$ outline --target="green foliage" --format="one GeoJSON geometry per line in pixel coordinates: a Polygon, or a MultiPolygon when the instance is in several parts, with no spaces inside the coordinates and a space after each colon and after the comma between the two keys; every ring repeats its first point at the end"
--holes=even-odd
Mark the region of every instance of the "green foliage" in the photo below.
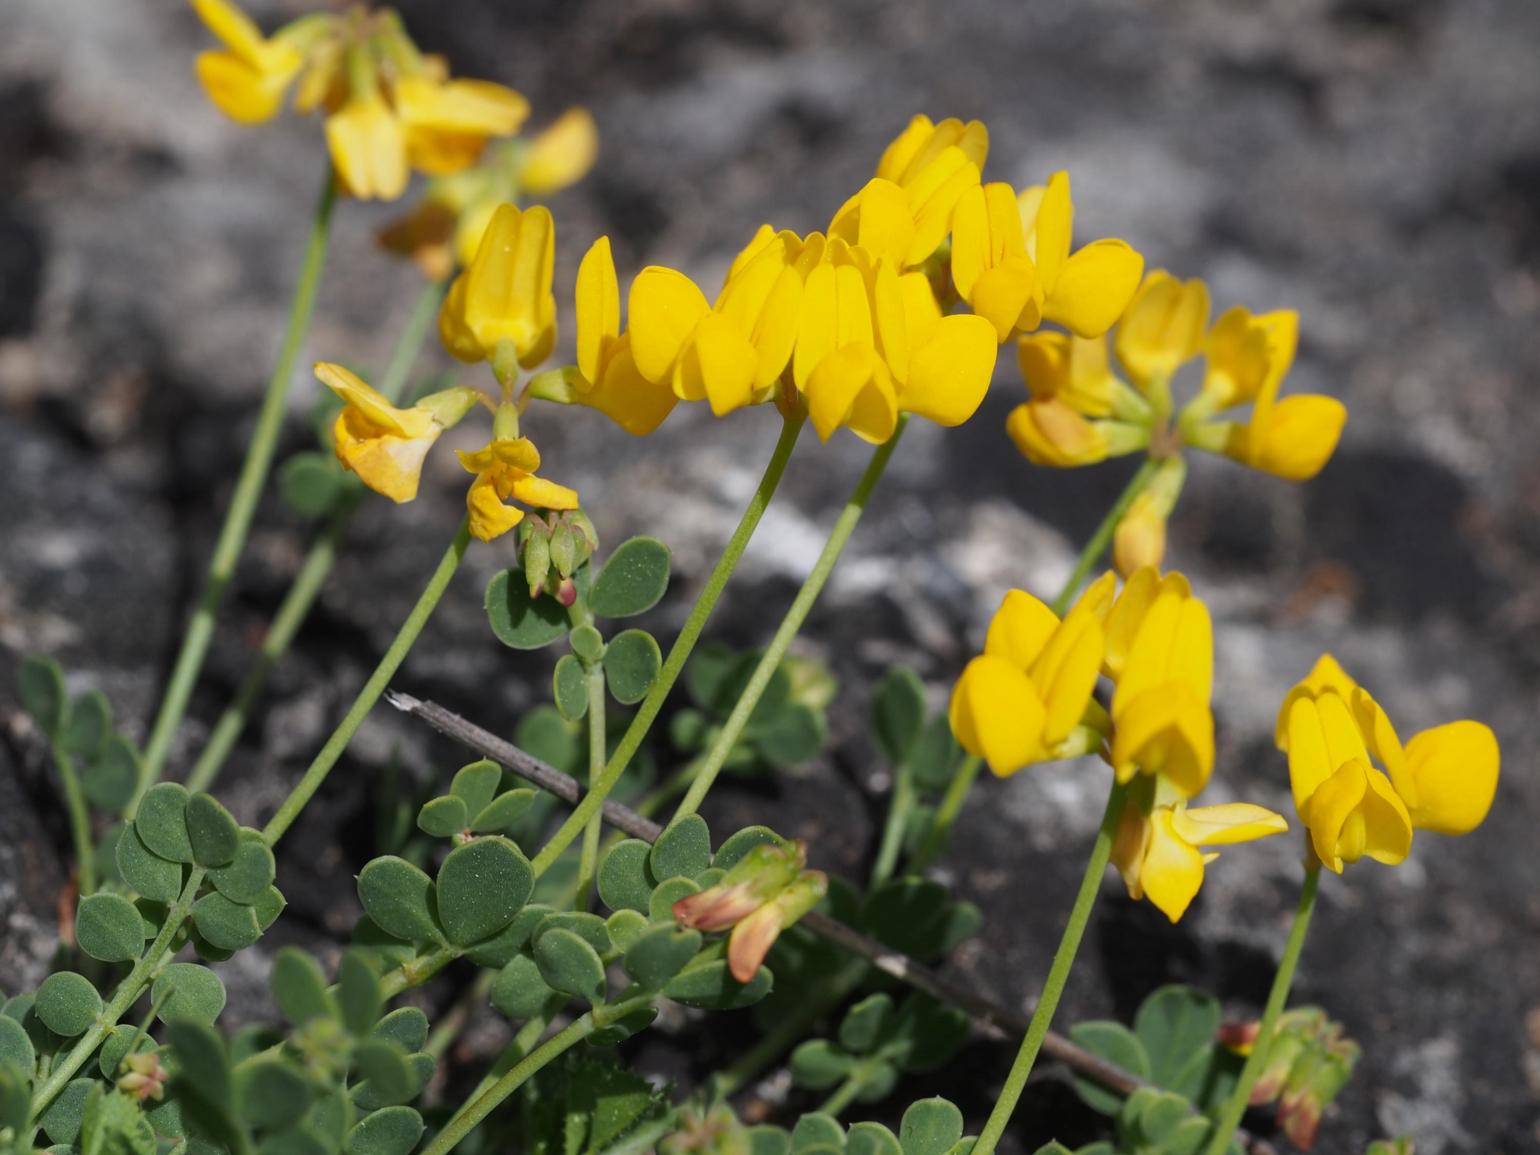
{"type": "Polygon", "coordinates": [[[465,947],[489,938],[508,925],[526,902],[533,888],[533,875],[528,861],[513,843],[498,837],[481,837],[454,849],[445,859],[438,872],[436,883],[439,922],[450,942],[456,946],[465,947]]]}
{"type": "Polygon", "coordinates": [[[494,636],[513,649],[528,650],[543,648],[567,634],[569,626],[568,614],[555,599],[544,596],[532,599],[522,571],[506,570],[494,575],[486,588],[485,607],[494,636]]]}
{"type": "Polygon", "coordinates": [[[45,736],[52,740],[59,740],[63,728],[68,703],[62,669],[53,659],[29,655],[23,659],[18,668],[18,692],[22,705],[45,736]]]}
{"type": "Polygon", "coordinates": [[[77,944],[88,955],[103,962],[123,962],[137,959],[143,949],[146,937],[146,928],[138,910],[127,899],[115,894],[99,893],[81,898],[77,908],[75,927],[77,944]]]}
{"type": "MultiPolygon", "coordinates": [[[[236,821],[220,803],[207,793],[197,793],[188,798],[184,815],[194,860],[198,865],[206,868],[225,867],[234,861],[239,843],[240,829],[236,821]]],[[[271,881],[271,876],[261,886],[271,881]]]]}
{"type": "MultiPolygon", "coordinates": [[[[804,659],[787,658],[774,673],[743,732],[726,759],[725,769],[741,773],[758,773],[798,767],[815,757],[828,736],[827,706],[833,695],[834,680],[825,667],[804,659]]],[[[696,707],[675,713],[670,732],[673,744],[688,756],[708,748],[737,701],[760,659],[760,652],[737,652],[719,645],[700,646],[685,671],[685,681],[696,707]]]]}
{"type": "Polygon", "coordinates": [[[559,659],[553,672],[553,696],[556,708],[564,719],[575,722],[583,718],[588,710],[587,685],[587,676],[580,659],[568,653],[559,659]]]}
{"type": "Polygon", "coordinates": [[[38,988],[33,1006],[34,1013],[50,1031],[67,1038],[81,1034],[89,1028],[103,1008],[102,999],[90,981],[83,975],[73,972],[63,971],[49,975],[38,988]]]}
{"type": "Polygon", "coordinates": [[[628,705],[640,702],[652,687],[661,668],[662,658],[660,647],[651,634],[642,629],[629,629],[618,634],[606,647],[603,656],[603,667],[608,688],[618,702],[628,705]]]}
{"type": "Polygon", "coordinates": [[[791,1069],[794,1079],[801,1085],[817,1090],[828,1088],[851,1076],[861,1084],[855,1099],[866,1103],[886,1096],[901,1074],[931,1070],[947,1062],[965,1043],[972,1023],[968,1016],[925,995],[912,994],[897,1008],[888,994],[878,992],[851,1006],[839,1026],[836,1040],[815,1039],[802,1043],[792,1055],[791,1069]]]}
{"type": "Polygon", "coordinates": [[[280,468],[278,479],[280,491],[286,503],[301,516],[315,518],[330,513],[348,491],[347,478],[335,456],[314,451],[304,451],[295,454],[286,460],[280,468]]]}
{"type": "Polygon", "coordinates": [[[624,542],[614,550],[594,581],[588,601],[593,613],[604,618],[628,617],[642,613],[656,605],[666,591],[671,565],[670,551],[666,545],[655,538],[638,536],[624,542]]]}
{"type": "Polygon", "coordinates": [[[525,1110],[521,1113],[522,1141],[518,1148],[532,1155],[602,1155],[644,1151],[671,1129],[675,1117],[667,1090],[653,1088],[645,1079],[621,1067],[602,1051],[589,1050],[571,1053],[542,1071],[527,1088],[525,1110]]]}
{"type": "Polygon", "coordinates": [[[860,914],[861,926],[889,947],[922,960],[928,960],[943,955],[977,932],[982,924],[982,917],[973,903],[953,901],[945,887],[931,880],[907,877],[890,880],[873,890],[865,899],[860,914]]]}

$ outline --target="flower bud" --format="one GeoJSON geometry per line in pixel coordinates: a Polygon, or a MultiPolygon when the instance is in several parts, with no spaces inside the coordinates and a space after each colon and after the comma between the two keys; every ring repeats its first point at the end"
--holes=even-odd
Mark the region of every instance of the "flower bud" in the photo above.
{"type": "Polygon", "coordinates": [[[1256,1107],[1277,1100],[1291,1084],[1291,1078],[1297,1066],[1310,1061],[1310,1056],[1319,1048],[1321,1040],[1331,1025],[1321,1008],[1307,1007],[1287,1011],[1278,1020],[1261,1075],[1254,1087],[1249,1104],[1256,1107]]]}
{"type": "Polygon", "coordinates": [[[750,982],[779,934],[813,908],[827,892],[827,877],[822,872],[805,870],[806,844],[799,841],[759,845],[748,852],[715,886],[675,902],[672,914],[682,926],[709,932],[732,928],[727,955],[730,971],[739,983],[750,982]]]}
{"type": "Polygon", "coordinates": [[[119,1078],[116,1085],[119,1090],[143,1104],[148,1100],[162,1101],[164,1094],[164,1088],[169,1073],[162,1065],[156,1052],[130,1054],[123,1062],[130,1070],[119,1078]]]}
{"type": "Polygon", "coordinates": [[[1343,1039],[1333,1045],[1330,1050],[1317,1052],[1313,1061],[1291,1075],[1290,1084],[1280,1099],[1277,1114],[1278,1123],[1293,1144],[1305,1151],[1313,1146],[1321,1117],[1326,1107],[1332,1103],[1350,1079],[1359,1057],[1359,1047],[1350,1040],[1343,1039]]]}
{"type": "Polygon", "coordinates": [[[522,557],[525,577],[532,600],[538,598],[545,588],[551,565],[549,541],[548,535],[532,523],[538,523],[542,528],[544,523],[537,515],[527,519],[524,525],[530,529],[524,536],[522,557]]]}
{"type": "Polygon", "coordinates": [[[549,554],[552,565],[563,578],[569,578],[575,569],[576,545],[572,529],[564,519],[557,519],[550,536],[549,547],[549,554]]]}
{"type": "Polygon", "coordinates": [[[773,900],[763,905],[735,926],[729,939],[728,956],[729,969],[739,983],[751,981],[782,930],[793,924],[820,902],[827,892],[827,877],[822,871],[805,871],[773,900]]]}
{"type": "Polygon", "coordinates": [[[1113,551],[1115,567],[1124,578],[1143,567],[1159,568],[1163,560],[1166,544],[1168,520],[1176,505],[1186,476],[1186,465],[1181,457],[1171,457],[1161,463],[1147,488],[1135,498],[1119,523],[1114,535],[1113,551]]]}

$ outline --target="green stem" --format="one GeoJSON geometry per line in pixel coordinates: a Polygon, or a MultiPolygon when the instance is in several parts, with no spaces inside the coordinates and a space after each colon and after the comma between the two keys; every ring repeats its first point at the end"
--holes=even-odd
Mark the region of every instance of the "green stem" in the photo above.
{"type": "Polygon", "coordinates": [[[264,840],[270,847],[279,840],[323,782],[342,754],[356,731],[387,686],[430,617],[459,566],[470,541],[469,523],[466,519],[389,647],[342,720],[262,832],[264,840]]]}
{"type": "Polygon", "coordinates": [[[70,827],[76,865],[76,872],[80,897],[85,897],[95,891],[95,852],[89,811],[73,759],[56,740],[52,745],[52,753],[59,775],[70,827]]]}
{"type": "Polygon", "coordinates": [[[516,1064],[483,1093],[462,1107],[423,1150],[420,1155],[447,1155],[489,1114],[515,1091],[544,1067],[603,1026],[651,1004],[656,996],[648,994],[592,1009],[516,1064]]]}
{"type": "Polygon", "coordinates": [[[869,889],[874,889],[891,877],[896,867],[903,842],[903,837],[915,800],[915,793],[911,771],[906,763],[896,767],[893,788],[877,857],[873,866],[869,889]]]}
{"type": "Polygon", "coordinates": [[[437,947],[388,972],[381,977],[380,985],[383,996],[388,999],[406,990],[421,985],[459,957],[459,951],[449,947],[437,947]]]}
{"type": "Polygon", "coordinates": [[[35,1120],[44,1112],[132,1006],[158,971],[174,938],[190,911],[205,874],[203,869],[194,866],[177,900],[168,911],[158,934],[128,974],[119,984],[110,1000],[88,1030],[79,1038],[67,1054],[53,1064],[45,1081],[39,1085],[32,1098],[32,1115],[35,1120]]]}
{"type": "Polygon", "coordinates": [[[478,1006],[486,1001],[498,972],[494,970],[480,970],[471,984],[466,987],[449,1011],[439,1019],[423,1046],[423,1051],[438,1060],[442,1059],[478,1006]]]}
{"type": "Polygon", "coordinates": [[[1061,617],[1067,612],[1075,595],[1093,568],[1105,553],[1119,523],[1133,502],[1149,484],[1160,464],[1156,459],[1147,458],[1125,487],[1078,557],[1073,571],[1052,603],[1054,613],[1061,617]]]}
{"type": "MultiPolygon", "coordinates": [[[[255,661],[233,699],[218,720],[185,783],[190,791],[206,790],[212,784],[241,734],[273,668],[286,652],[314,604],[331,570],[365,487],[350,477],[348,490],[321,535],[309,549],[266,634],[255,661]]],[[[390,401],[398,399],[444,293],[441,284],[431,282],[423,291],[406,326],[402,330],[379,390],[390,401]]]]}
{"type": "Polygon", "coordinates": [[[185,712],[212,640],[215,619],[243,548],[275,454],[295,365],[310,324],[325,259],[335,195],[335,178],[328,166],[314,216],[282,348],[266,388],[252,437],[210,562],[202,594],[184,636],[165,695],[151,729],[135,795],[126,812],[131,818],[144,791],[161,777],[170,746],[185,712]]]}
{"type": "Polygon", "coordinates": [[[619,780],[644,739],[685,664],[708,619],[781,480],[805,420],[787,420],[757,488],[674,643],[659,674],[596,783],[531,863],[538,879],[602,809],[602,805],[619,780]]]}
{"type": "MultiPolygon", "coordinates": [[[[605,766],[606,734],[605,707],[605,678],[602,665],[596,664],[586,671],[589,760],[587,783],[591,790],[602,774],[605,766]]],[[[588,909],[590,892],[597,870],[603,823],[602,811],[594,814],[584,830],[574,896],[574,907],[581,912],[588,909]]]]}
{"type": "Polygon", "coordinates": [[[1114,783],[1073,907],[1021,1046],[998,1098],[975,1145],[973,1155],[991,1155],[1003,1133],[1022,1093],[1044,1039],[1049,1030],[1102,882],[1126,796],[1126,788],[1114,783]]]}
{"type": "Polygon", "coordinates": [[[1215,1127],[1206,1150],[1206,1155],[1224,1155],[1248,1106],[1251,1094],[1266,1065],[1278,1019],[1286,1004],[1316,902],[1320,875],[1320,864],[1312,857],[1306,868],[1305,878],[1287,942],[1265,1005],[1264,1013],[1257,1036],[1237,1083],[1215,1127]]]}
{"type": "Polygon", "coordinates": [[[817,1108],[817,1112],[829,1115],[837,1118],[842,1111],[850,1105],[865,1086],[868,1073],[863,1065],[852,1070],[830,1096],[817,1108]]]}
{"type": "Polygon", "coordinates": [[[487,1073],[450,1119],[451,1123],[503,1077],[537,1045],[552,1020],[567,1002],[568,996],[558,993],[550,997],[537,1015],[526,1021],[498,1056],[487,1073]]]}
{"type": "Polygon", "coordinates": [[[960,812],[982,765],[982,758],[970,755],[962,764],[949,784],[937,809],[925,840],[916,853],[908,868],[910,873],[920,873],[941,854],[945,847],[950,831],[960,812]]]}
{"type": "Polygon", "coordinates": [[[675,820],[696,812],[748,722],[754,710],[832,572],[907,425],[905,414],[890,438],[876,449],[858,484],[842,510],[821,553],[757,665],[738,701],[706,755],[699,773],[675,813],[675,820]]]}

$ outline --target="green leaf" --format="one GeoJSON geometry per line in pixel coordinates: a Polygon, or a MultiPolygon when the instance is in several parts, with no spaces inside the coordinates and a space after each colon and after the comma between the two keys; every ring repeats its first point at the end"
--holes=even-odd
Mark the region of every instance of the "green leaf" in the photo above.
{"type": "Polygon", "coordinates": [[[531,808],[537,796],[533,789],[517,788],[502,793],[485,806],[471,821],[470,827],[475,833],[482,834],[502,833],[514,827],[531,808]]]}
{"type": "Polygon", "coordinates": [[[817,755],[827,738],[827,725],[823,714],[805,705],[794,703],[786,706],[776,713],[770,723],[755,728],[753,743],[760,756],[773,767],[780,769],[791,769],[807,762],[817,755]]]}
{"type": "Polygon", "coordinates": [[[686,686],[692,698],[701,706],[714,712],[722,713],[731,707],[728,691],[739,669],[751,655],[741,655],[723,643],[709,643],[696,649],[685,670],[686,686]]]}
{"type": "Polygon", "coordinates": [[[77,697],[68,709],[61,736],[61,742],[66,752],[90,760],[99,754],[112,730],[112,709],[105,695],[99,690],[92,689],[77,697]]]}
{"type": "Polygon", "coordinates": [[[790,1135],[781,1128],[769,1125],[759,1125],[747,1129],[748,1150],[747,1155],[790,1155],[790,1135]]]}
{"type": "Polygon", "coordinates": [[[542,704],[531,709],[522,716],[515,731],[515,741],[520,748],[556,768],[570,772],[575,768],[580,752],[573,726],[563,720],[553,706],[542,704]]]}
{"type": "Polygon", "coordinates": [[[845,1155],[901,1155],[902,1149],[898,1139],[888,1127],[876,1122],[864,1121],[851,1124],[846,1138],[845,1155]]]}
{"type": "Polygon", "coordinates": [[[485,596],[485,606],[494,635],[507,646],[522,650],[539,649],[565,636],[570,628],[566,610],[553,598],[543,596],[532,601],[521,570],[505,570],[495,575],[488,584],[485,596]]]}
{"type": "Polygon", "coordinates": [[[587,676],[580,661],[573,654],[562,655],[556,664],[553,675],[553,698],[557,709],[563,718],[575,722],[584,717],[588,709],[587,688],[587,676]]]}
{"type": "Polygon", "coordinates": [[[420,1139],[424,1129],[423,1121],[416,1110],[405,1106],[390,1106],[367,1115],[349,1131],[344,1141],[344,1149],[348,1155],[408,1155],[420,1139]]]}
{"type": "Polygon", "coordinates": [[[240,1117],[247,1125],[261,1128],[278,1128],[302,1116],[315,1097],[315,1089],[302,1071],[289,1062],[275,1055],[262,1055],[247,1060],[235,1066],[232,1073],[233,1087],[240,1117]]]}
{"type": "Polygon", "coordinates": [[[126,899],[116,894],[98,893],[81,899],[77,909],[75,931],[78,945],[90,957],[106,962],[123,962],[137,959],[143,949],[146,935],[143,922],[137,909],[126,899]]]}
{"type": "Polygon", "coordinates": [[[156,1040],[147,1033],[141,1033],[138,1027],[126,1024],[118,1024],[109,1033],[97,1054],[97,1065],[102,1077],[114,1082],[122,1072],[123,1063],[132,1048],[135,1054],[155,1048],[156,1040]]]}
{"type": "Polygon", "coordinates": [[[955,773],[962,751],[952,734],[949,719],[943,712],[924,726],[910,751],[908,765],[916,785],[923,790],[939,794],[949,785],[955,773]]]}
{"type": "Polygon", "coordinates": [[[660,989],[689,963],[701,946],[702,936],[698,931],[682,929],[664,924],[655,927],[635,940],[624,953],[623,968],[630,977],[646,989],[653,990],[660,989]]]}
{"type": "Polygon", "coordinates": [[[490,804],[501,786],[503,774],[501,766],[488,759],[482,759],[465,766],[456,772],[451,787],[451,795],[462,800],[468,816],[477,814],[490,804]]]}
{"type": "Polygon", "coordinates": [[[558,928],[545,933],[534,946],[533,957],[545,982],[554,989],[583,999],[594,1005],[603,1004],[606,994],[605,968],[598,954],[591,945],[572,931],[558,928]]]}
{"type": "Polygon", "coordinates": [[[790,1071],[797,1085],[813,1090],[822,1090],[833,1086],[847,1076],[858,1061],[826,1039],[813,1039],[803,1043],[794,1050],[790,1062],[790,1071]]]}
{"type": "Polygon", "coordinates": [[[379,1018],[385,1002],[385,997],[378,977],[362,950],[351,949],[344,953],[338,968],[336,1000],[344,1025],[355,1036],[363,1036],[369,1032],[379,1018]]]}
{"type": "Polygon", "coordinates": [[[899,1011],[891,1031],[891,1041],[883,1050],[907,1072],[918,1072],[932,1070],[947,1062],[966,1042],[972,1025],[969,1017],[958,1009],[924,995],[914,994],[906,999],[899,1011]]]}
{"type": "Polygon", "coordinates": [[[791,1134],[791,1148],[794,1154],[821,1148],[831,1148],[837,1152],[843,1149],[845,1136],[843,1126],[833,1116],[820,1112],[811,1112],[800,1117],[791,1134]]]}
{"type": "Polygon", "coordinates": [[[530,941],[532,934],[550,912],[551,908],[542,904],[531,903],[523,907],[510,923],[495,935],[467,950],[464,957],[477,965],[490,969],[499,969],[530,941]]]}
{"type": "Polygon", "coordinates": [[[770,992],[773,980],[769,970],[761,966],[750,983],[740,984],[732,976],[724,959],[702,954],[664,987],[663,995],[687,1006],[705,1009],[726,1010],[749,1006],[763,998],[770,992]]]}
{"type": "Polygon", "coordinates": [[[1158,989],[1145,999],[1135,1017],[1133,1028],[1149,1059],[1149,1078],[1157,1085],[1190,1097],[1202,1091],[1202,1076],[1220,1025],[1221,1013],[1217,1000],[1203,992],[1183,985],[1167,985],[1158,989]],[[1187,1085],[1179,1085],[1185,1073],[1187,1085]]]}
{"type": "Polygon", "coordinates": [[[607,618],[627,617],[642,613],[656,605],[666,591],[671,564],[669,547],[655,538],[638,536],[625,541],[615,550],[598,575],[588,600],[594,615],[607,618]]]}
{"type": "Polygon", "coordinates": [[[81,769],[81,786],[88,799],[102,811],[111,814],[121,814],[132,798],[137,786],[140,769],[139,755],[132,743],[122,735],[112,734],[108,738],[98,757],[81,769]]]}
{"type": "Polygon", "coordinates": [[[469,819],[465,802],[462,798],[452,795],[432,798],[420,808],[417,818],[417,827],[432,837],[452,837],[468,829],[469,819]]]}
{"type": "Polygon", "coordinates": [[[186,821],[185,811],[189,798],[187,790],[178,783],[162,782],[150,788],[141,799],[134,821],[134,827],[147,848],[162,858],[181,863],[192,863],[194,859],[186,821]]]}
{"type": "Polygon", "coordinates": [[[660,882],[675,878],[693,878],[711,866],[710,832],[705,820],[697,814],[690,814],[670,824],[654,843],[649,859],[649,867],[653,878],[660,882]]]}
{"type": "Polygon", "coordinates": [[[263,933],[251,906],[235,902],[220,893],[209,893],[198,899],[192,906],[192,918],[199,934],[213,946],[223,950],[236,951],[252,946],[263,933]]]}
{"type": "Polygon", "coordinates": [[[22,1133],[28,1125],[31,1115],[31,1090],[30,1071],[24,1071],[5,1062],[0,1062],[0,1129],[10,1129],[14,1135],[22,1133]]]}
{"type": "Polygon", "coordinates": [[[1142,1088],[1125,1103],[1124,1116],[1135,1112],[1138,1132],[1150,1143],[1158,1145],[1163,1150],[1167,1149],[1167,1142],[1182,1124],[1191,1117],[1191,1104],[1181,1095],[1142,1088]]]}
{"type": "MultiPolygon", "coordinates": [[[[1069,1033],[1073,1041],[1098,1056],[1142,1079],[1148,1079],[1150,1075],[1149,1057],[1138,1037],[1120,1023],[1097,1020],[1079,1023],[1071,1027],[1069,1033]]],[[[1116,1115],[1122,1106],[1123,1098],[1086,1077],[1076,1076],[1074,1080],[1075,1089],[1080,1098],[1093,1109],[1106,1115],[1116,1115]]]]}
{"type": "Polygon", "coordinates": [[[52,1142],[58,1144],[73,1144],[80,1135],[87,1103],[92,1093],[98,1086],[95,1080],[88,1078],[77,1078],[68,1083],[44,1113],[39,1121],[44,1131],[52,1142]]]}
{"type": "Polygon", "coordinates": [[[275,1001],[286,1020],[296,1028],[315,1020],[339,1017],[337,1007],[328,989],[325,976],[318,962],[307,952],[295,946],[286,946],[278,951],[274,959],[270,981],[275,1001]]]}
{"type": "Polygon", "coordinates": [[[680,877],[664,880],[653,891],[649,900],[649,921],[674,923],[673,906],[681,899],[700,892],[702,888],[691,879],[680,877]]]}
{"type": "Polygon", "coordinates": [[[646,915],[632,909],[616,910],[605,922],[607,932],[611,941],[617,949],[624,951],[643,934],[651,925],[646,915]]]}
{"type": "Polygon", "coordinates": [[[59,737],[64,724],[67,701],[62,670],[57,662],[50,658],[28,656],[21,661],[18,671],[18,690],[20,699],[27,712],[39,727],[51,740],[59,737]]]}
{"type": "Polygon", "coordinates": [[[378,1088],[372,1079],[354,1088],[352,1094],[353,1103],[362,1111],[372,1111],[416,1098],[431,1079],[436,1069],[436,1059],[423,1051],[405,1055],[409,1080],[404,1089],[387,1086],[388,1094],[378,1088]]]}
{"type": "Polygon", "coordinates": [[[609,690],[618,702],[628,705],[640,702],[651,689],[661,668],[662,656],[658,643],[648,632],[638,629],[631,629],[622,632],[611,641],[604,655],[603,665],[609,690]]]}
{"type": "Polygon", "coordinates": [[[286,906],[286,900],[282,894],[275,886],[268,885],[252,904],[254,912],[257,916],[260,928],[265,932],[279,916],[286,906]]]}
{"type": "Polygon", "coordinates": [[[185,820],[194,860],[199,865],[207,868],[228,866],[235,858],[240,837],[240,827],[227,810],[212,796],[206,793],[196,793],[188,799],[185,812],[185,820]]]}
{"type": "Polygon", "coordinates": [[[390,1012],[376,1022],[369,1032],[370,1037],[391,1040],[409,1052],[415,1052],[422,1049],[428,1038],[429,1024],[424,1011],[415,1007],[402,1007],[390,1012]]]}
{"type": "Polygon", "coordinates": [[[904,1155],[943,1155],[962,1138],[963,1118],[959,1109],[947,1099],[936,1097],[915,1102],[905,1112],[900,1123],[899,1140],[904,1155]]]}
{"type": "Polygon", "coordinates": [[[604,920],[599,916],[585,911],[552,911],[536,927],[529,941],[533,943],[550,930],[559,929],[571,930],[591,946],[602,956],[613,948],[604,920]]]}
{"type": "Polygon", "coordinates": [[[355,1049],[355,1059],[359,1073],[366,1080],[370,1096],[378,1101],[382,1107],[403,1103],[413,1097],[418,1089],[414,1070],[405,1051],[392,1042],[377,1039],[364,1041],[355,1049]]]}
{"type": "Polygon", "coordinates": [[[756,825],[743,828],[727,838],[717,850],[711,862],[713,868],[725,871],[731,869],[752,849],[761,845],[780,845],[784,841],[771,829],[762,825],[756,825]]]}
{"type": "Polygon", "coordinates": [[[23,1026],[18,1022],[6,1016],[0,1016],[0,1064],[9,1063],[25,1073],[30,1073],[35,1069],[36,1053],[32,1042],[23,1026]]]}
{"type": "Polygon", "coordinates": [[[284,462],[279,471],[279,488],[285,502],[297,513],[305,517],[320,517],[331,511],[345,491],[345,478],[335,462],[318,452],[306,451],[295,454],[284,462]]]}
{"type": "Polygon", "coordinates": [[[648,910],[652,886],[647,876],[647,863],[652,847],[644,841],[632,838],[617,843],[605,857],[598,871],[598,887],[601,899],[613,911],[631,910],[644,912],[648,910]]]}
{"type": "Polygon", "coordinates": [[[923,683],[915,672],[907,668],[897,667],[889,670],[879,683],[873,698],[871,726],[879,746],[890,763],[895,766],[904,765],[920,735],[927,714],[923,683]]]}
{"type": "Polygon", "coordinates": [[[978,929],[982,918],[971,904],[953,902],[944,886],[927,879],[899,878],[883,884],[868,895],[861,913],[862,926],[889,947],[923,960],[935,957],[947,951],[978,929]]]}
{"type": "Polygon", "coordinates": [[[892,1022],[894,1007],[891,997],[880,993],[869,996],[851,1007],[841,1022],[838,1032],[839,1043],[846,1050],[855,1054],[868,1054],[882,1037],[892,1022]]]}
{"type": "Polygon", "coordinates": [[[46,977],[36,992],[33,1011],[45,1027],[59,1035],[68,1038],[81,1034],[92,1025],[103,1006],[102,999],[86,976],[73,972],[57,972],[46,977]]]}
{"type": "Polygon", "coordinates": [[[468,946],[491,937],[509,924],[528,899],[535,882],[528,859],[510,841],[497,837],[483,837],[452,850],[439,869],[436,885],[439,920],[450,942],[458,946],[468,946]]]}
{"type": "Polygon", "coordinates": [[[491,1003],[497,1010],[513,1019],[529,1019],[541,1013],[546,1003],[555,992],[542,976],[540,968],[532,956],[520,953],[515,955],[498,973],[490,992],[491,1003]]]}
{"type": "Polygon", "coordinates": [[[357,886],[360,900],[366,912],[375,924],[386,933],[409,942],[443,941],[443,936],[433,915],[434,882],[420,869],[398,857],[386,856],[369,861],[359,874],[357,886]]]}
{"type": "Polygon", "coordinates": [[[189,1022],[206,1025],[214,1024],[226,1004],[226,991],[218,975],[205,966],[193,963],[171,963],[165,967],[157,977],[151,989],[151,1003],[163,1000],[157,1015],[162,1023],[189,1022]]]}
{"type": "Polygon", "coordinates": [[[172,902],[179,896],[182,886],[182,868],[178,863],[162,858],[145,846],[136,829],[137,822],[126,827],[118,841],[115,857],[118,868],[125,882],[144,898],[159,902],[172,902]]]}

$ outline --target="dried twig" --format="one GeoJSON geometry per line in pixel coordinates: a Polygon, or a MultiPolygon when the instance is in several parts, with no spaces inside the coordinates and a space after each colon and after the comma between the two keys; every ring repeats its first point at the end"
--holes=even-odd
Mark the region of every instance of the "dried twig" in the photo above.
{"type": "MultiPolygon", "coordinates": [[[[1026,1032],[1029,1016],[997,1004],[848,925],[815,911],[801,918],[800,926],[864,959],[883,972],[969,1014],[982,1034],[1001,1039],[1015,1039],[1026,1032]]],[[[397,709],[418,718],[451,739],[506,767],[511,772],[569,803],[577,803],[585,792],[579,781],[446,708],[391,689],[385,697],[397,709]]],[[[1050,1030],[1041,1050],[1083,1076],[1125,1096],[1149,1083],[1081,1047],[1064,1036],[1050,1030]]],[[[603,821],[626,834],[652,843],[663,832],[663,826],[613,800],[603,802],[603,821]]],[[[1269,1143],[1242,1130],[1236,1133],[1251,1155],[1277,1155],[1269,1143]]]]}

